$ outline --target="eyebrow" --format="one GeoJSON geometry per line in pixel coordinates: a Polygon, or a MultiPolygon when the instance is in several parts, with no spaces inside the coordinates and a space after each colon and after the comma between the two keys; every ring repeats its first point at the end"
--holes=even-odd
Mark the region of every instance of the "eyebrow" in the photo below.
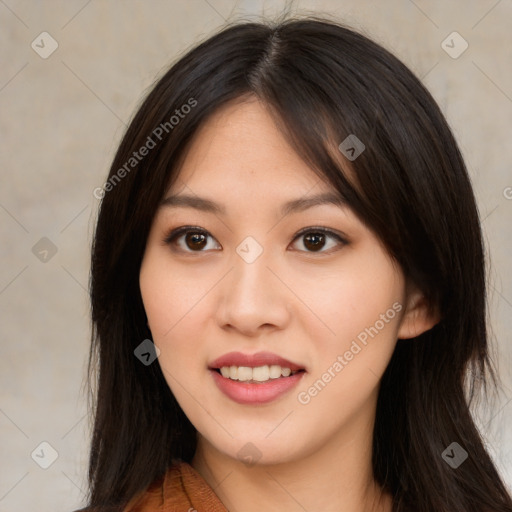
{"type": "MultiPolygon", "coordinates": [[[[193,195],[183,194],[172,195],[164,199],[161,204],[162,207],[175,208],[191,208],[209,213],[225,215],[227,210],[224,206],[209,199],[193,195]]],[[[300,212],[313,207],[322,205],[331,204],[341,208],[346,206],[346,201],[338,194],[332,192],[329,192],[307,197],[304,197],[289,201],[283,204],[280,210],[282,216],[292,213],[300,212]]]]}

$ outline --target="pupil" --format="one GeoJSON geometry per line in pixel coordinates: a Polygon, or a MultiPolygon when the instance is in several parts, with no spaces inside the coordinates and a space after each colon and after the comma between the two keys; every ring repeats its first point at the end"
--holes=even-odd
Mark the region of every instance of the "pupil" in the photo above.
{"type": "Polygon", "coordinates": [[[194,249],[202,249],[206,244],[206,237],[204,234],[198,233],[188,233],[186,236],[186,242],[189,248],[194,249]]]}
{"type": "MultiPolygon", "coordinates": [[[[320,233],[314,234],[309,234],[304,237],[304,245],[309,249],[315,251],[321,249],[325,243],[325,239],[324,235],[320,233]]],[[[194,249],[202,249],[206,244],[206,236],[201,233],[188,233],[186,236],[186,242],[189,248],[194,249]]]]}
{"type": "Polygon", "coordinates": [[[325,242],[325,238],[323,234],[317,233],[315,234],[309,234],[305,236],[305,239],[304,244],[308,249],[317,250],[322,248],[325,242]]]}

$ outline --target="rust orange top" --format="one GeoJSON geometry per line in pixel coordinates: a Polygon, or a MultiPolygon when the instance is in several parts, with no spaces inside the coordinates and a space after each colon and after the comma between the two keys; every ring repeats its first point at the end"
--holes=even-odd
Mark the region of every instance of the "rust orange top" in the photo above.
{"type": "Polygon", "coordinates": [[[125,512],[229,512],[225,507],[209,485],[203,478],[192,466],[184,461],[170,467],[163,478],[156,481],[141,495],[137,497],[125,508],[125,512]]]}

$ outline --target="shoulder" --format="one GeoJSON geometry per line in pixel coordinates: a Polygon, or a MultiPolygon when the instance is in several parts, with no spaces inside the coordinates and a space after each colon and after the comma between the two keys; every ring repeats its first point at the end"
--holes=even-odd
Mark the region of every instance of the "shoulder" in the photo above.
{"type": "Polygon", "coordinates": [[[175,471],[175,467],[173,466],[168,469],[166,473],[152,482],[148,488],[130,500],[130,501],[123,510],[123,512],[152,512],[155,510],[160,510],[164,503],[164,493],[163,491],[167,477],[170,473],[175,471]]]}
{"type": "MultiPolygon", "coordinates": [[[[142,492],[131,499],[125,507],[121,508],[122,512],[189,512],[196,511],[221,512],[228,512],[211,487],[193,467],[186,462],[178,461],[170,466],[164,475],[156,479],[142,492]]],[[[94,507],[79,510],[74,512],[120,512],[119,507],[112,507],[110,511],[108,507],[95,508],[94,507]]]]}
{"type": "Polygon", "coordinates": [[[134,496],[127,504],[123,505],[118,504],[91,506],[73,511],[76,512],[153,512],[162,510],[163,500],[163,488],[167,475],[167,473],[156,479],[143,491],[134,496]]]}
{"type": "Polygon", "coordinates": [[[123,512],[153,512],[157,510],[168,512],[185,512],[191,510],[207,510],[211,512],[228,512],[210,486],[192,466],[185,462],[179,462],[169,467],[165,475],[153,482],[142,495],[134,498],[128,505],[123,512]]]}

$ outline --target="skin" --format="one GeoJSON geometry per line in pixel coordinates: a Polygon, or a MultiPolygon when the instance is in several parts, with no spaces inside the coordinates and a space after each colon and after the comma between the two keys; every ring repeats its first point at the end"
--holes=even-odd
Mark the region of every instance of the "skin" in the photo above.
{"type": "Polygon", "coordinates": [[[188,194],[204,197],[224,205],[225,214],[207,212],[188,207],[161,206],[154,218],[140,272],[140,288],[154,342],[160,350],[159,362],[168,385],[198,433],[198,448],[191,465],[205,478],[230,512],[275,511],[391,511],[391,500],[374,481],[371,466],[371,445],[379,383],[399,338],[411,338],[432,327],[438,319],[429,317],[423,295],[408,282],[375,235],[345,206],[326,204],[282,216],[278,208],[287,201],[335,190],[312,171],[289,146],[258,99],[225,105],[198,130],[168,194],[188,194]],[[233,350],[250,354],[269,350],[306,368],[299,385],[269,404],[239,405],[224,395],[214,383],[208,365],[218,357],[233,350]],[[402,307],[363,347],[307,404],[298,402],[298,394],[306,392],[350,348],[353,340],[397,303],[402,307]],[[202,250],[183,235],[170,244],[163,241],[171,230],[184,225],[198,226],[210,233],[202,250]],[[301,228],[320,226],[345,235],[348,244],[326,236],[315,251],[303,236],[295,238],[301,228]],[[254,238],[264,251],[253,263],[246,263],[235,250],[248,235],[254,238]],[[255,465],[245,465],[237,454],[249,441],[257,448],[255,465]]]}

